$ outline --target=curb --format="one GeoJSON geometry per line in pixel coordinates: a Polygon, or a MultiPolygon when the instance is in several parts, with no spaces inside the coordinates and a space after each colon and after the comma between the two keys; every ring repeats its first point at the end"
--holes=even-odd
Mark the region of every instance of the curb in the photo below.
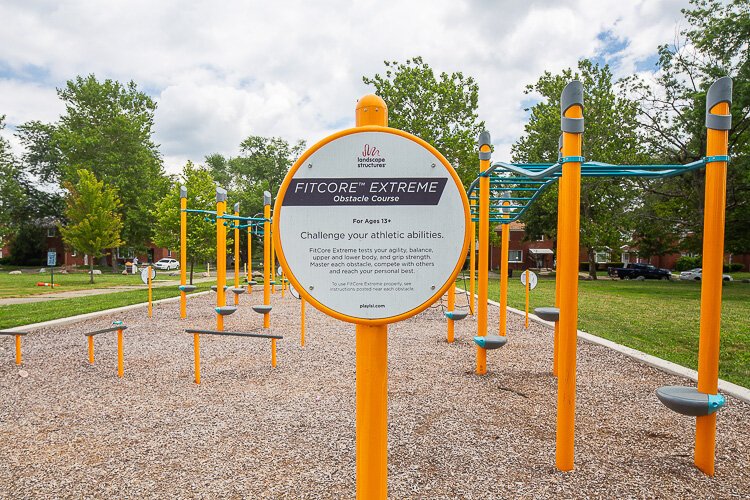
{"type": "MultiPolygon", "coordinates": [[[[609,348],[641,363],[670,374],[686,378],[697,383],[698,375],[697,371],[637,350],[577,329],[577,334],[580,339],[587,342],[609,348]]],[[[720,391],[750,404],[750,389],[719,379],[718,386],[720,391]]],[[[530,320],[554,329],[554,323],[544,320],[529,312],[530,320]]],[[[525,318],[525,311],[508,306],[507,311],[525,318]]],[[[499,308],[500,304],[488,299],[488,303],[499,308]]]]}
{"type": "MultiPolygon", "coordinates": [[[[144,302],[125,306],[99,311],[63,318],[27,325],[11,328],[4,331],[10,332],[25,331],[49,327],[64,325],[115,313],[123,312],[143,307],[147,307],[148,302],[144,302]]],[[[152,305],[179,301],[180,296],[173,297],[152,301],[152,305]]],[[[209,291],[199,292],[187,295],[188,298],[212,293],[210,290],[209,291]]]]}

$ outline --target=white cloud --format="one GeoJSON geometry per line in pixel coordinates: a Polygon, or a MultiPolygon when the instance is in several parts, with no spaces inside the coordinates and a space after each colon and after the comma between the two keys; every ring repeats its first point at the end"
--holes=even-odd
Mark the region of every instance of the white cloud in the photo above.
{"type": "Polygon", "coordinates": [[[672,41],[686,0],[638,1],[595,0],[553,1],[465,1],[377,2],[373,0],[349,2],[262,2],[237,0],[224,2],[132,1],[101,3],[94,0],[48,4],[6,0],[0,7],[4,28],[0,33],[0,114],[7,114],[10,127],[32,119],[52,121],[63,111],[53,89],[79,74],[95,73],[99,78],[132,79],[157,99],[156,136],[169,171],[174,171],[188,159],[199,162],[209,153],[237,154],[240,141],[251,134],[281,136],[291,141],[302,138],[311,143],[340,128],[352,125],[356,99],[369,91],[360,78],[384,71],[382,60],[403,60],[419,54],[437,71],[461,71],[476,78],[480,87],[480,115],[492,133],[498,157],[509,155],[510,144],[522,133],[525,117],[522,107],[524,85],[534,82],[544,70],[555,72],[575,65],[580,58],[596,56],[603,48],[599,33],[607,32],[628,45],[617,54],[616,76],[634,72],[637,63],[653,55],[658,44],[672,41]]]}

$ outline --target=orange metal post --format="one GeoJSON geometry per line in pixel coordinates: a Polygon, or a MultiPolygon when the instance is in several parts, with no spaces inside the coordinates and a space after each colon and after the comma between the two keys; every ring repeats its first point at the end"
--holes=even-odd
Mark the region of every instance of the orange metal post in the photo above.
{"type": "MultiPolygon", "coordinates": [[[[270,305],[270,296],[271,290],[270,286],[271,276],[271,244],[270,223],[271,209],[270,205],[271,201],[271,197],[270,193],[266,191],[264,194],[264,216],[265,220],[264,225],[264,305],[270,305]]],[[[264,313],[264,328],[270,328],[270,313],[264,313]]]]}
{"type": "MultiPolygon", "coordinates": [[[[479,211],[479,241],[478,276],[477,336],[486,336],[487,332],[488,298],[488,280],[489,220],[489,193],[490,189],[489,177],[482,176],[480,180],[479,211]]],[[[481,132],[479,139],[480,160],[479,165],[480,174],[490,168],[490,136],[488,132],[481,132]],[[484,153],[487,159],[481,159],[484,153]]],[[[486,374],[487,370],[486,361],[486,349],[476,345],[476,374],[481,375],[486,374]]]]}
{"type": "Polygon", "coordinates": [[[529,275],[529,271],[527,268],[525,271],[526,278],[525,291],[525,329],[528,329],[529,325],[529,298],[530,294],[529,275]]]}
{"type": "MultiPolygon", "coordinates": [[[[727,163],[723,160],[706,164],[702,267],[699,352],[698,367],[698,390],[703,393],[714,395],[718,393],[718,377],[721,317],[726,194],[727,163]]],[[[694,462],[699,469],[710,476],[714,475],[715,465],[716,412],[710,415],[697,417],[694,462]]],[[[707,97],[707,118],[709,114],[726,116],[730,114],[730,107],[732,87],[731,79],[725,77],[715,82],[709,90],[707,97]]],[[[707,156],[728,155],[728,133],[729,123],[720,126],[728,130],[712,128],[707,119],[707,156]]]]}
{"type": "MultiPolygon", "coordinates": [[[[559,260],[563,262],[560,287],[559,371],[558,384],[556,451],[556,467],[563,471],[573,470],[574,464],[575,404],[576,392],[576,357],[578,294],[577,263],[579,255],[580,199],[581,162],[568,162],[563,165],[563,172],[560,187],[568,211],[565,215],[561,229],[563,235],[562,246],[559,250],[559,260]]],[[[573,81],[566,86],[561,97],[563,118],[583,119],[583,88],[581,82],[573,81]]],[[[563,120],[563,156],[581,156],[582,146],[582,126],[580,132],[569,132],[576,128],[563,120]]]]}
{"type": "Polygon", "coordinates": [[[118,377],[122,378],[124,374],[123,357],[123,332],[120,328],[117,331],[117,339],[118,361],[118,377]]]}
{"type": "MultiPolygon", "coordinates": [[[[270,242],[271,248],[270,252],[271,270],[271,278],[272,282],[271,293],[275,293],[276,289],[275,290],[276,282],[276,266],[275,249],[273,239],[273,233],[270,236],[270,242]]],[[[272,226],[269,225],[269,231],[272,231],[272,226]]]]}
{"type": "Polygon", "coordinates": [[[93,336],[89,336],[88,338],[87,336],[88,348],[88,353],[89,363],[92,364],[94,363],[94,340],[93,336]]]}
{"type": "Polygon", "coordinates": [[[250,283],[253,279],[253,231],[252,226],[248,226],[247,231],[247,268],[245,273],[247,280],[247,294],[249,295],[253,291],[253,287],[250,283]]]}
{"type": "MultiPolygon", "coordinates": [[[[239,228],[235,227],[234,231],[234,288],[239,288],[240,254],[239,228]]],[[[234,204],[234,215],[239,217],[239,202],[234,204]]],[[[239,294],[234,293],[234,305],[239,305],[239,294]]],[[[234,221],[236,226],[239,226],[239,221],[234,221]]]]}
{"type": "MultiPolygon", "coordinates": [[[[564,218],[568,212],[565,202],[566,201],[562,195],[562,186],[561,181],[558,181],[558,191],[557,236],[557,250],[555,272],[555,307],[560,308],[560,286],[562,279],[562,262],[560,258],[560,251],[562,247],[562,230],[564,218]]],[[[553,363],[553,375],[558,376],[559,342],[559,320],[554,325],[553,363]]]]}
{"type": "Polygon", "coordinates": [[[148,317],[151,318],[153,309],[152,306],[152,289],[151,266],[147,266],[147,275],[148,297],[148,317]]]}
{"type": "MultiPolygon", "coordinates": [[[[187,208],[187,190],[185,186],[181,186],[180,189],[180,245],[180,284],[184,286],[186,283],[187,257],[187,214],[185,211],[187,208]]],[[[186,294],[184,291],[180,291],[180,316],[182,319],[186,318],[186,294]]]]}
{"type": "Polygon", "coordinates": [[[470,214],[472,212],[470,226],[471,235],[470,248],[470,287],[469,306],[470,314],[474,315],[475,311],[474,302],[475,304],[476,284],[476,224],[473,220],[474,217],[473,212],[474,212],[475,200],[470,200],[470,214]]]}
{"type": "Polygon", "coordinates": [[[16,365],[21,365],[22,363],[21,339],[21,335],[15,335],[15,361],[16,365]]]}
{"type": "MultiPolygon", "coordinates": [[[[455,282],[449,287],[448,293],[448,311],[450,312],[454,311],[455,307],[455,293],[456,287],[455,282]]],[[[447,323],[447,342],[451,344],[454,340],[454,320],[448,318],[447,323]]]]}
{"type": "MultiPolygon", "coordinates": [[[[509,228],[509,224],[506,223],[501,226],[501,245],[500,288],[499,335],[504,337],[507,333],[507,304],[508,282],[509,228]]],[[[506,206],[510,203],[506,201],[502,204],[506,206]]],[[[503,215],[503,218],[507,218],[507,215],[503,215]]]]}
{"type": "Polygon", "coordinates": [[[356,444],[357,496],[360,499],[386,499],[387,493],[387,325],[369,326],[358,324],[356,328],[356,444]]]}
{"type": "Polygon", "coordinates": [[[304,298],[301,298],[301,337],[300,342],[301,340],[301,346],[304,347],[305,345],[305,302],[304,298]]]}
{"type": "MultiPolygon", "coordinates": [[[[226,190],[216,187],[216,207],[217,217],[216,221],[217,245],[217,306],[222,307],[226,306],[225,286],[226,284],[226,227],[223,220],[219,218],[224,215],[226,208],[227,194],[226,190]]],[[[223,316],[217,312],[216,318],[218,331],[223,331],[224,327],[223,316]]]]}
{"type": "Polygon", "coordinates": [[[199,334],[195,333],[194,336],[194,361],[195,383],[200,385],[201,378],[200,355],[200,339],[199,334]]]}

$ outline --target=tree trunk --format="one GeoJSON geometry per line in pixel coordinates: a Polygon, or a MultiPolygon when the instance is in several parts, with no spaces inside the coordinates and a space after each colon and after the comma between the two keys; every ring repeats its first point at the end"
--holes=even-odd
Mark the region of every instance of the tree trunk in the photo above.
{"type": "Polygon", "coordinates": [[[112,271],[115,275],[118,271],[117,263],[116,254],[116,249],[112,248],[114,249],[111,249],[111,263],[112,271]]]}
{"type": "Polygon", "coordinates": [[[192,259],[190,262],[190,273],[189,284],[192,285],[193,283],[194,262],[192,259]]]}
{"type": "Polygon", "coordinates": [[[589,270],[589,275],[593,280],[597,280],[597,270],[596,257],[595,252],[593,248],[588,248],[589,270]]]}
{"type": "Polygon", "coordinates": [[[94,264],[94,260],[92,256],[89,260],[90,274],[90,279],[89,283],[92,284],[94,284],[94,276],[93,272],[94,264]]]}

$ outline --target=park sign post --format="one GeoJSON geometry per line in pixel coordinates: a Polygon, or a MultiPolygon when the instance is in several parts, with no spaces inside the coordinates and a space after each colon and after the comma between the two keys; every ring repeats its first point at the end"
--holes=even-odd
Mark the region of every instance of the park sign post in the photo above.
{"type": "Polygon", "coordinates": [[[462,268],[469,243],[469,204],[461,181],[447,160],[428,143],[408,133],[387,127],[387,107],[381,98],[368,94],[357,103],[356,127],[339,132],[317,143],[302,155],[289,171],[279,191],[274,209],[273,230],[274,243],[286,275],[302,298],[332,317],[356,324],[356,431],[357,497],[362,498],[385,498],[387,493],[387,324],[408,318],[427,308],[445,293],[462,268]]]}

